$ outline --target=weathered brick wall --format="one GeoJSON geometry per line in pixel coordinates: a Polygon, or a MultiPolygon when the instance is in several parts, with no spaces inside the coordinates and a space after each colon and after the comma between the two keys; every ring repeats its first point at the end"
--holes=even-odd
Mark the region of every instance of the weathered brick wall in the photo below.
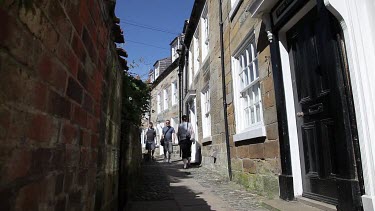
{"type": "Polygon", "coordinates": [[[77,0],[53,1],[41,0],[35,1],[5,0],[0,2],[0,152],[0,210],[112,210],[116,207],[118,176],[119,130],[121,102],[121,79],[113,42],[110,37],[111,18],[107,3],[112,1],[77,0]]]}

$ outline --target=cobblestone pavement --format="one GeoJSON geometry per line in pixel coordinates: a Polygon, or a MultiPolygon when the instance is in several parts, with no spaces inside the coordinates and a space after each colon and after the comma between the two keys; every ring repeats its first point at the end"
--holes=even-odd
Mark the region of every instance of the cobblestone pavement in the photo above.
{"type": "Polygon", "coordinates": [[[246,191],[243,187],[236,183],[229,180],[214,172],[203,167],[194,167],[186,170],[194,177],[194,179],[204,187],[209,189],[213,193],[229,204],[235,210],[241,211],[254,210],[258,211],[269,210],[261,206],[261,202],[265,199],[264,198],[246,191]]]}
{"type": "MultiPolygon", "coordinates": [[[[162,169],[159,162],[153,162],[145,162],[142,166],[143,177],[142,179],[143,183],[141,187],[140,187],[138,191],[132,194],[132,201],[152,201],[161,200],[174,199],[170,189],[169,184],[168,178],[165,173],[162,169]]],[[[161,161],[161,159],[158,160],[161,161]]]]}
{"type": "MultiPolygon", "coordinates": [[[[193,166],[190,169],[182,170],[182,160],[174,160],[171,164],[162,162],[160,158],[156,161],[150,162],[145,162],[142,167],[143,169],[143,184],[137,192],[132,194],[132,198],[131,201],[138,203],[138,208],[143,206],[139,206],[142,202],[147,203],[157,204],[156,202],[164,201],[164,203],[172,201],[176,201],[177,207],[169,209],[169,211],[175,210],[235,210],[242,211],[246,210],[257,211],[263,211],[268,210],[261,206],[261,202],[265,199],[264,198],[248,192],[241,186],[222,177],[218,174],[203,167],[193,166]],[[178,200],[179,194],[184,193],[185,191],[191,198],[192,192],[193,192],[195,200],[205,198],[205,193],[210,193],[209,200],[218,202],[226,206],[219,205],[215,207],[209,204],[202,209],[190,207],[190,209],[180,206],[178,200]],[[199,184],[201,192],[196,192],[192,191],[188,188],[180,190],[177,193],[172,185],[182,183],[186,186],[197,184],[199,184]],[[186,184],[186,179],[197,182],[198,183],[187,182],[186,184]]],[[[129,210],[136,210],[134,207],[129,210]]],[[[194,202],[190,202],[193,204],[198,202],[194,202]]]]}

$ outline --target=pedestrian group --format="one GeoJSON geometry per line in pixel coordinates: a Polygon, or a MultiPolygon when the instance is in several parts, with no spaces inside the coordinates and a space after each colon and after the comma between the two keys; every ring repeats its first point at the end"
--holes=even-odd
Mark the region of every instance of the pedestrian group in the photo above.
{"type": "MultiPolygon", "coordinates": [[[[165,125],[162,129],[162,134],[160,140],[160,145],[163,146],[164,154],[164,162],[171,163],[172,145],[175,141],[177,134],[178,142],[182,155],[181,155],[183,162],[183,168],[185,169],[190,166],[191,154],[191,150],[192,142],[194,142],[194,131],[191,123],[189,123],[187,114],[182,116],[182,121],[179,125],[176,133],[174,128],[170,125],[170,121],[168,120],[165,121],[165,125]]],[[[146,133],[145,134],[146,150],[148,151],[147,156],[149,160],[155,160],[154,156],[154,152],[156,147],[156,132],[153,126],[152,122],[150,122],[146,133]]]]}

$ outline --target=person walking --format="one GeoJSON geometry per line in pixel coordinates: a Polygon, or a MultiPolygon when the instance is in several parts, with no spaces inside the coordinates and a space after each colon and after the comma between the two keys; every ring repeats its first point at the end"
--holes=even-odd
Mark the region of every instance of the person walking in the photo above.
{"type": "Polygon", "coordinates": [[[145,135],[146,145],[146,149],[148,152],[148,159],[150,159],[154,160],[154,154],[156,143],[155,141],[156,137],[156,132],[154,128],[153,127],[153,123],[151,122],[149,122],[149,127],[145,135]]]}
{"type": "Polygon", "coordinates": [[[171,121],[167,120],[165,122],[165,127],[163,127],[162,132],[162,139],[164,139],[164,143],[163,147],[164,151],[164,162],[168,161],[168,163],[171,163],[172,145],[175,140],[175,131],[173,127],[171,125],[170,127],[170,122],[171,121]]]}
{"type": "Polygon", "coordinates": [[[182,153],[182,157],[184,165],[183,168],[185,169],[189,167],[187,166],[190,166],[191,153],[191,149],[192,141],[194,141],[194,131],[192,126],[191,123],[189,123],[187,115],[183,115],[182,118],[182,123],[180,124],[179,125],[177,133],[179,141],[179,143],[182,153]]]}

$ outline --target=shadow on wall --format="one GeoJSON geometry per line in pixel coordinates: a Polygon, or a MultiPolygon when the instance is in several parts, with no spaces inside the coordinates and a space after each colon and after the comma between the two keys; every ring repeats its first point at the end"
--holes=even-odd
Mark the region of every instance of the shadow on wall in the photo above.
{"type": "Polygon", "coordinates": [[[127,205],[130,196],[133,191],[137,189],[141,183],[142,174],[141,170],[142,156],[142,149],[141,149],[139,129],[136,125],[129,123],[124,123],[121,137],[120,156],[120,166],[119,189],[119,210],[123,210],[127,205]]]}

